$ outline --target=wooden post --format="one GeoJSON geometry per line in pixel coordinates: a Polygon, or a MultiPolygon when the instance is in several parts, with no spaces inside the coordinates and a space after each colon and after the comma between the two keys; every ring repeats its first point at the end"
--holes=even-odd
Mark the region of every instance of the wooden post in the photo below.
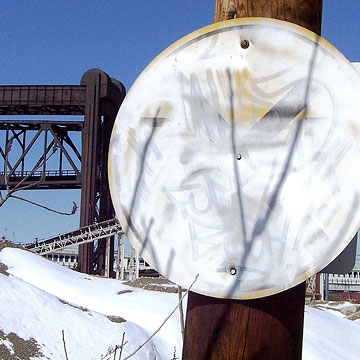
{"type": "Polygon", "coordinates": [[[244,17],[265,17],[288,21],[302,26],[320,35],[321,31],[322,5],[322,0],[215,0],[215,11],[214,22],[244,17]]]}
{"type": "MultiPolygon", "coordinates": [[[[275,295],[263,298],[243,301],[239,300],[218,299],[190,292],[188,302],[182,360],[214,360],[225,359],[229,360],[246,359],[301,359],[305,297],[305,282],[295,287],[275,295]]],[[[234,18],[247,17],[269,17],[292,22],[307,28],[320,35],[321,29],[322,0],[215,0],[215,22],[234,18]]]]}

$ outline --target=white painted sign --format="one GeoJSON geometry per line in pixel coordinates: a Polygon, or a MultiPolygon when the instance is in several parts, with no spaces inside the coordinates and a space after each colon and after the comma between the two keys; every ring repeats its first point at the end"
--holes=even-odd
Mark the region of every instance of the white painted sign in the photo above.
{"type": "Polygon", "coordinates": [[[133,245],[146,260],[167,278],[187,288],[199,274],[193,290],[210,296],[239,299],[254,298],[270,295],[294,286],[320,270],[335,258],[346,246],[358,229],[360,220],[359,196],[360,190],[360,97],[360,76],[346,59],[325,40],[296,25],[271,19],[247,18],[213,24],[184,37],[160,54],[139,77],[126,97],[117,117],[111,140],[109,162],[111,195],[118,217],[133,245]]]}

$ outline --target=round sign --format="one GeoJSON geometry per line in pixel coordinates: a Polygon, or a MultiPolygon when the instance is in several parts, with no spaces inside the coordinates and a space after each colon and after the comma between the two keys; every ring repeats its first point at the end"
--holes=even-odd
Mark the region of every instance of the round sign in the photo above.
{"type": "Polygon", "coordinates": [[[217,23],[199,30],[178,41],[163,52],[148,66],[133,85],[118,113],[110,144],[109,171],[111,193],[116,212],[132,244],[143,258],[166,277],[186,288],[200,274],[192,290],[209,296],[238,299],[255,298],[273,294],[296,285],[320,270],[335,258],[349,242],[359,227],[360,157],[360,101],[359,96],[360,76],[343,56],[322,38],[294,24],[263,18],[246,18],[217,23]]]}

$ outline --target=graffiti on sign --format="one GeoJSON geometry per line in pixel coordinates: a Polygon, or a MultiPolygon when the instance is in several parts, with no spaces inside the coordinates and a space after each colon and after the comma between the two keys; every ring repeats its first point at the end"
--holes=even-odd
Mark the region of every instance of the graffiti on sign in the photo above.
{"type": "Polygon", "coordinates": [[[357,231],[360,221],[359,199],[360,183],[356,180],[360,166],[360,129],[357,119],[360,109],[359,93],[360,75],[342,55],[322,38],[296,25],[271,19],[250,19],[233,20],[215,24],[199,30],[181,39],[157,57],[142,73],[129,92],[118,114],[110,145],[109,166],[111,194],[120,222],[126,225],[129,239],[146,260],[165,276],[184,287],[188,287],[199,272],[199,277],[192,290],[206,295],[238,299],[255,298],[270,295],[294,286],[323,268],[339,254],[357,231]]]}

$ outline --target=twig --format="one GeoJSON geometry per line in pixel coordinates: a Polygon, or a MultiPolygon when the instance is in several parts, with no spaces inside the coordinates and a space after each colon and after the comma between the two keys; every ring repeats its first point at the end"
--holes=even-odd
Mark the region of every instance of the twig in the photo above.
{"type": "Polygon", "coordinates": [[[113,360],[116,360],[116,354],[118,349],[120,349],[119,360],[121,359],[122,350],[124,346],[129,342],[125,341],[124,342],[125,337],[125,333],[124,331],[122,338],[122,340],[121,345],[110,346],[108,349],[107,353],[105,355],[101,355],[101,360],[109,360],[111,355],[114,354],[113,360]]]}
{"type": "Polygon", "coordinates": [[[40,204],[24,198],[18,196],[12,195],[10,195],[10,197],[26,202],[44,209],[61,215],[65,215],[69,216],[74,214],[78,208],[76,203],[74,201],[73,203],[73,207],[71,212],[69,213],[65,212],[61,212],[56,210],[40,204]]]}
{"type": "Polygon", "coordinates": [[[180,303],[179,308],[180,322],[182,338],[184,341],[184,333],[185,329],[184,322],[184,316],[182,302],[181,295],[182,289],[179,285],[178,288],[178,296],[180,303]]]}
{"type": "Polygon", "coordinates": [[[174,349],[173,358],[170,360],[179,360],[179,359],[176,354],[176,348],[174,345],[174,349]]]}
{"type": "Polygon", "coordinates": [[[194,281],[193,282],[185,293],[181,298],[177,305],[176,306],[169,315],[163,322],[155,332],[141,345],[132,353],[123,360],[127,360],[134,355],[151,340],[161,329],[164,325],[174,313],[180,305],[182,302],[184,298],[189,292],[190,290],[197,280],[199,276],[199,274],[197,274],[194,281]]]}
{"type": "Polygon", "coordinates": [[[64,348],[65,356],[66,360],[68,360],[68,357],[66,347],[64,332],[64,330],[62,330],[62,336],[64,348]]]}
{"type": "MultiPolygon", "coordinates": [[[[4,173],[7,190],[10,194],[16,191],[28,189],[32,188],[44,181],[44,174],[42,174],[42,178],[37,181],[33,183],[26,185],[22,186],[22,184],[34,174],[40,167],[44,166],[49,159],[53,156],[56,151],[56,148],[54,148],[51,154],[47,157],[45,156],[42,161],[39,162],[30,172],[30,173],[21,180],[11,189],[10,189],[9,185],[10,175],[8,178],[7,173],[7,172],[4,173]]],[[[10,152],[7,152],[5,162],[6,171],[7,171],[8,161],[8,153],[10,152]]]]}
{"type": "MultiPolygon", "coordinates": [[[[121,344],[120,349],[119,360],[121,360],[122,352],[124,345],[125,345],[124,341],[125,337],[125,333],[124,331],[121,344]]],[[[115,360],[115,356],[114,355],[114,360],[115,360]]]]}

